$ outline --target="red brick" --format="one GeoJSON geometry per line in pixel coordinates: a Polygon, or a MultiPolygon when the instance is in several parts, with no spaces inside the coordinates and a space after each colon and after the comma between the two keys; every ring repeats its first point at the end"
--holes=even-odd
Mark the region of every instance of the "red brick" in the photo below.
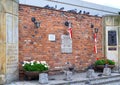
{"type": "Polygon", "coordinates": [[[103,57],[102,50],[102,18],[100,17],[96,17],[89,15],[85,15],[81,14],[81,15],[71,13],[63,12],[66,15],[64,16],[60,15],[63,13],[60,11],[52,10],[41,8],[24,5],[20,5],[19,12],[19,60],[20,62],[26,60],[34,59],[39,61],[43,61],[44,60],[48,62],[50,66],[50,69],[52,69],[56,67],[65,65],[66,62],[69,62],[75,65],[77,69],[82,70],[86,68],[90,65],[95,61],[96,57],[103,57]],[[61,35],[63,34],[67,34],[67,27],[64,26],[64,22],[68,20],[72,22],[73,34],[73,40],[72,38],[73,44],[73,50],[72,54],[65,54],[61,53],[61,35]],[[94,45],[93,32],[93,28],[90,28],[91,23],[93,24],[95,28],[99,28],[98,34],[97,37],[98,43],[97,41],[98,50],[98,54],[95,54],[93,50],[94,45]],[[37,29],[38,28],[34,28],[34,25],[32,21],[31,22],[31,17],[34,17],[38,20],[36,21],[41,21],[41,27],[37,29]],[[54,42],[50,42],[48,39],[48,35],[52,33],[53,35],[54,33],[56,37],[56,41],[54,42]],[[29,42],[24,42],[27,40],[32,40],[29,42]],[[77,59],[76,57],[77,55],[77,59]]]}

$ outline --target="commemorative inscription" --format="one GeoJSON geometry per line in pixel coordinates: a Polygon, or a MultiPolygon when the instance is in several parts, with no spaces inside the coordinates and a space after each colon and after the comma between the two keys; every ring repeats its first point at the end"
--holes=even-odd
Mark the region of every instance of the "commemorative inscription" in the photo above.
{"type": "Polygon", "coordinates": [[[6,64],[7,69],[7,73],[11,73],[16,71],[18,67],[18,48],[16,44],[8,44],[7,47],[7,51],[6,56],[7,54],[6,61],[7,61],[6,64]]]}
{"type": "Polygon", "coordinates": [[[72,39],[70,39],[69,35],[62,35],[61,38],[62,42],[61,40],[61,52],[64,53],[72,53],[72,39]]]}

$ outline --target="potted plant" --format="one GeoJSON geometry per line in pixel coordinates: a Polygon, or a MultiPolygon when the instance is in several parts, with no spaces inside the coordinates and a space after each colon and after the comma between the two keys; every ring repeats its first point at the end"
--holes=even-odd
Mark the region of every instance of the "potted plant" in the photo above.
{"type": "Polygon", "coordinates": [[[115,62],[113,60],[107,59],[97,59],[99,60],[95,61],[94,66],[95,64],[95,69],[98,70],[104,71],[103,70],[104,67],[108,67],[112,69],[113,68],[115,67],[115,62]]]}
{"type": "Polygon", "coordinates": [[[34,61],[24,61],[22,67],[23,67],[24,73],[26,77],[26,78],[31,79],[35,79],[39,78],[39,73],[47,72],[48,70],[48,63],[47,65],[46,61],[39,61],[41,62],[37,61],[33,60],[34,61]]]}

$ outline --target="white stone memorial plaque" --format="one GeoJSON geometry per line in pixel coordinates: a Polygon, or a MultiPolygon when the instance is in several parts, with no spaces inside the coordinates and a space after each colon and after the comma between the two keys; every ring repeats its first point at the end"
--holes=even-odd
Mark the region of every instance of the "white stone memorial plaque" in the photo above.
{"type": "Polygon", "coordinates": [[[49,34],[48,37],[49,41],[55,41],[55,34],[49,34]]]}
{"type": "Polygon", "coordinates": [[[18,48],[16,44],[7,44],[6,47],[7,52],[6,50],[6,57],[7,55],[6,59],[7,63],[6,61],[6,70],[7,68],[6,73],[15,73],[16,71],[17,69],[18,71],[18,48]]]}
{"type": "Polygon", "coordinates": [[[72,39],[70,39],[69,35],[62,35],[61,38],[62,42],[61,40],[61,52],[64,53],[72,53],[72,39]]]}
{"type": "Polygon", "coordinates": [[[13,23],[13,43],[18,43],[18,17],[16,16],[14,16],[13,23]]]}
{"type": "Polygon", "coordinates": [[[13,18],[12,14],[6,14],[6,22],[7,34],[7,41],[8,43],[12,43],[13,41],[13,25],[12,27],[13,23],[13,18]]]}

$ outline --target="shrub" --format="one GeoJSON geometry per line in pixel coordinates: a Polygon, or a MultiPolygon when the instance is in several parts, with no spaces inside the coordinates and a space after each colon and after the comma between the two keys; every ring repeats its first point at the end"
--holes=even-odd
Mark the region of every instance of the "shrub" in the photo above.
{"type": "Polygon", "coordinates": [[[115,65],[115,62],[111,60],[107,60],[110,66],[111,65],[115,65]]]}
{"type": "Polygon", "coordinates": [[[111,65],[115,65],[115,62],[109,59],[99,59],[101,60],[97,60],[95,63],[95,65],[104,65],[106,64],[111,65]]]}
{"type": "Polygon", "coordinates": [[[41,61],[41,62],[33,60],[34,61],[27,62],[29,61],[24,61],[23,65],[22,65],[24,70],[27,71],[36,71],[43,72],[48,70],[48,65],[45,61],[41,61]]]}

